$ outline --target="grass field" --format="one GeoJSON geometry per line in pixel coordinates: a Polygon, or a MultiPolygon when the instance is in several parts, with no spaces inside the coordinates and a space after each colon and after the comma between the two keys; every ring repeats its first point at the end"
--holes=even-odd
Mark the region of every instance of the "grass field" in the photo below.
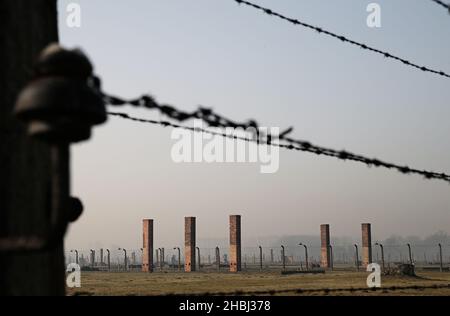
{"type": "MultiPolygon", "coordinates": [[[[200,272],[190,273],[154,273],[150,274],[137,272],[117,272],[113,273],[103,272],[81,272],[81,288],[67,290],[69,295],[106,295],[119,296],[183,294],[215,293],[240,291],[245,292],[268,290],[303,289],[330,289],[355,288],[367,288],[366,281],[368,273],[364,272],[328,272],[324,274],[304,274],[282,275],[278,272],[244,272],[236,274],[211,272],[205,273],[200,272]]],[[[417,272],[417,277],[395,276],[382,276],[382,289],[374,292],[369,290],[328,292],[326,291],[297,293],[293,292],[282,293],[281,295],[421,295],[450,295],[450,288],[430,289],[415,289],[389,290],[383,289],[388,287],[423,286],[431,286],[437,284],[445,285],[450,283],[450,272],[417,272]]]]}

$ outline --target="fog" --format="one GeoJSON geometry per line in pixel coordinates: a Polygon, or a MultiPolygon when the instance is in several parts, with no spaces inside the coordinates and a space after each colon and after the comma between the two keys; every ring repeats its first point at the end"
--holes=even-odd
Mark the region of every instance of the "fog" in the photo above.
{"type": "MultiPolygon", "coordinates": [[[[67,1],[59,1],[60,40],[67,47],[80,47],[91,57],[106,92],[130,98],[151,92],[160,102],[167,102],[187,111],[194,111],[200,104],[238,121],[254,118],[264,126],[284,128],[295,126],[292,136],[324,146],[351,151],[422,169],[450,172],[450,116],[448,79],[425,73],[318,34],[269,17],[249,8],[238,7],[233,1],[135,0],[131,1],[81,0],[82,24],[80,28],[68,28],[65,22],[67,1]]],[[[420,177],[305,153],[280,150],[278,172],[262,175],[259,163],[175,163],[171,156],[172,145],[171,130],[110,117],[108,123],[96,128],[92,140],[72,148],[72,192],[83,200],[85,211],[81,218],[71,225],[65,248],[126,247],[138,249],[142,242],[142,218],[155,219],[155,244],[171,247],[183,244],[184,216],[197,216],[197,236],[208,248],[228,238],[228,215],[242,214],[243,241],[251,247],[263,242],[271,246],[290,240],[282,236],[310,236],[316,244],[321,224],[330,224],[332,236],[360,240],[362,222],[372,223],[373,240],[384,240],[392,235],[425,237],[440,231],[450,234],[450,187],[444,182],[426,180],[420,177]]],[[[366,5],[372,1],[307,1],[257,1],[274,9],[438,69],[450,71],[449,15],[433,8],[425,1],[378,1],[382,9],[382,28],[373,29],[366,26],[366,5]]],[[[124,107],[117,110],[139,117],[159,119],[165,118],[153,111],[124,107]]]]}

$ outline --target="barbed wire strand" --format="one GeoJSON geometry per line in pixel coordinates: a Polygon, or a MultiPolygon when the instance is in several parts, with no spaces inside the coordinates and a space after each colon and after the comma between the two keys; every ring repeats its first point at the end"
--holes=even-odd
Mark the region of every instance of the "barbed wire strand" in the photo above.
{"type": "Polygon", "coordinates": [[[430,0],[436,3],[444,8],[448,10],[448,11],[450,15],[450,4],[444,3],[443,1],[439,0],[430,0]]]}
{"type": "Polygon", "coordinates": [[[414,68],[421,71],[436,74],[450,79],[450,74],[443,71],[438,71],[430,68],[426,66],[421,66],[408,60],[404,58],[399,57],[388,52],[367,45],[363,43],[352,40],[346,37],[332,32],[317,26],[312,25],[301,21],[296,19],[287,17],[268,8],[257,5],[248,1],[242,0],[232,0],[239,4],[243,4],[250,7],[254,8],[270,16],[274,16],[291,23],[292,24],[314,30],[321,34],[324,34],[339,40],[356,46],[362,49],[366,50],[382,55],[386,58],[392,59],[414,68]]]}
{"type": "MultiPolygon", "coordinates": [[[[252,137],[243,137],[215,131],[207,130],[203,128],[185,126],[167,121],[160,121],[133,117],[125,113],[109,112],[110,115],[137,122],[146,123],[167,127],[180,128],[194,132],[203,132],[213,135],[242,140],[248,142],[255,142],[259,145],[268,145],[275,146],[289,150],[307,152],[318,155],[322,155],[336,158],[342,160],[348,160],[362,163],[368,166],[382,167],[389,169],[394,169],[404,174],[416,174],[424,176],[427,179],[438,179],[450,183],[450,175],[412,168],[382,161],[382,160],[370,158],[344,151],[339,151],[314,145],[312,143],[287,137],[287,134],[293,129],[291,128],[286,131],[275,140],[269,135],[264,139],[252,137]],[[283,143],[276,143],[277,140],[287,142],[287,144],[283,143]]],[[[211,127],[228,127],[216,121],[211,127]]],[[[211,111],[213,110],[208,110],[212,117],[217,119],[221,117],[211,111]]],[[[204,117],[195,115],[197,111],[189,114],[208,122],[204,117]]],[[[256,121],[251,120],[250,126],[258,128],[256,121]]],[[[178,112],[171,106],[171,114],[178,112]]],[[[236,125],[246,125],[246,123],[233,123],[236,125]]],[[[181,111],[180,117],[184,118],[185,116],[181,111]]],[[[115,98],[116,106],[119,100],[115,98]]],[[[125,105],[128,101],[122,100],[125,105]]],[[[171,118],[177,117],[177,115],[171,116],[171,118]]],[[[148,99],[147,95],[144,99],[148,99]]]]}
{"type": "Polygon", "coordinates": [[[250,296],[267,295],[273,295],[285,293],[307,294],[310,293],[321,293],[352,292],[372,292],[395,291],[415,290],[436,289],[450,289],[450,284],[434,284],[432,285],[418,285],[402,286],[376,287],[370,288],[366,287],[356,288],[351,287],[347,288],[322,288],[310,289],[298,288],[292,289],[270,290],[248,291],[219,292],[190,293],[169,293],[164,295],[173,296],[187,296],[185,295],[194,296],[239,296],[246,295],[250,296]]]}

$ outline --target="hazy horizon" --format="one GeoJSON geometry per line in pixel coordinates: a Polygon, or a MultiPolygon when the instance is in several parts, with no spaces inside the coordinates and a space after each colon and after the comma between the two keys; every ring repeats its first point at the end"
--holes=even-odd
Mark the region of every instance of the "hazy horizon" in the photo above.
{"type": "MultiPolygon", "coordinates": [[[[264,248],[278,248],[283,244],[288,248],[298,247],[299,242],[305,243],[309,248],[321,248],[320,234],[312,235],[279,235],[254,237],[248,236],[242,239],[242,248],[256,248],[261,245],[264,248]]],[[[450,252],[447,248],[447,243],[450,247],[450,236],[444,232],[440,231],[422,237],[418,236],[409,236],[391,235],[385,238],[372,238],[373,245],[377,242],[383,243],[386,246],[403,246],[406,250],[407,243],[411,243],[412,247],[417,246],[437,247],[438,243],[443,244],[443,249],[444,253],[450,252]],[[429,239],[434,240],[431,244],[429,239]]],[[[218,246],[228,252],[229,244],[229,238],[228,236],[219,238],[208,238],[198,237],[195,245],[202,249],[213,249],[218,246]]],[[[87,251],[90,249],[111,249],[115,251],[120,247],[133,250],[138,250],[141,246],[140,244],[123,246],[124,244],[95,242],[90,247],[84,248],[72,248],[87,251]]],[[[361,245],[361,236],[335,236],[331,235],[331,245],[346,246],[361,245]]],[[[165,248],[170,251],[175,247],[183,248],[184,240],[178,242],[173,244],[162,242],[154,245],[154,249],[161,248],[165,248]]],[[[68,252],[72,249],[65,249],[68,252]]]]}
{"type": "MultiPolygon", "coordinates": [[[[253,118],[265,126],[295,127],[292,136],[331,148],[342,149],[419,168],[450,173],[450,115],[448,79],[425,73],[310,31],[296,27],[237,4],[233,0],[211,1],[155,0],[149,1],[61,0],[59,4],[60,42],[69,47],[81,47],[92,60],[106,92],[129,98],[151,92],[160,102],[167,102],[187,111],[195,110],[198,105],[209,106],[228,117],[241,121],[253,118]],[[71,2],[80,3],[82,10],[82,27],[70,29],[65,24],[65,6],[71,2]]],[[[71,225],[66,241],[66,248],[92,248],[99,244],[138,248],[142,241],[142,218],[155,219],[155,245],[181,245],[184,237],[184,216],[197,216],[197,238],[228,238],[228,215],[242,214],[243,239],[287,235],[319,235],[319,224],[330,224],[332,236],[361,237],[361,223],[371,222],[373,240],[387,238],[392,235],[424,237],[440,231],[450,234],[450,186],[444,182],[426,180],[418,176],[407,176],[391,171],[309,154],[280,150],[280,169],[274,174],[260,174],[258,164],[241,164],[173,163],[170,154],[171,148],[170,129],[111,118],[108,123],[95,129],[92,140],[72,148],[72,193],[82,199],[86,209],[81,218],[71,225]]],[[[366,22],[368,1],[350,0],[254,1],[292,17],[298,18],[436,69],[450,72],[449,16],[429,1],[418,0],[378,1],[382,9],[382,28],[368,29],[366,22]]],[[[154,112],[125,107],[118,110],[146,118],[165,118],[154,112]]]]}

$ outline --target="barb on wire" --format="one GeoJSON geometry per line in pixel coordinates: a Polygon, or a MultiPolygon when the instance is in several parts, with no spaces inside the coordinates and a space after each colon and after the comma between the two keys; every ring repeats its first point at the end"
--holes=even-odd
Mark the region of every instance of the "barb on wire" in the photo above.
{"type": "Polygon", "coordinates": [[[450,4],[444,3],[443,1],[439,0],[430,0],[436,3],[444,8],[448,10],[448,11],[450,15],[450,4]]]}
{"type": "MultiPolygon", "coordinates": [[[[195,112],[188,112],[180,111],[171,105],[167,104],[159,104],[151,95],[144,95],[136,99],[130,100],[126,100],[113,96],[103,94],[105,103],[114,106],[131,105],[137,107],[143,107],[147,109],[155,109],[166,116],[179,122],[183,122],[189,119],[200,119],[206,123],[210,127],[221,127],[240,128],[244,129],[251,128],[258,129],[258,125],[256,121],[252,120],[248,120],[244,122],[240,122],[234,121],[216,113],[212,109],[200,106],[195,112]]],[[[285,136],[291,132],[293,128],[291,127],[281,133],[281,136],[285,136]]],[[[101,79],[95,78],[98,82],[101,79]]],[[[262,132],[259,136],[264,136],[262,132]]],[[[100,84],[96,85],[100,87],[100,84]]]]}
{"type": "Polygon", "coordinates": [[[177,109],[170,105],[157,103],[153,97],[149,95],[145,95],[133,100],[126,100],[104,94],[105,102],[110,105],[115,106],[131,105],[137,107],[143,107],[149,109],[157,109],[163,114],[174,120],[181,122],[194,118],[201,119],[211,127],[227,127],[238,128],[240,127],[245,129],[249,127],[257,128],[257,124],[254,120],[249,120],[246,122],[236,122],[214,113],[210,108],[200,107],[195,111],[190,113],[177,110],[177,109]]]}
{"type": "MultiPolygon", "coordinates": [[[[250,142],[255,142],[260,145],[265,144],[275,146],[289,150],[307,152],[318,155],[322,155],[336,158],[342,160],[346,160],[358,162],[371,166],[380,167],[396,170],[404,174],[416,174],[424,176],[427,179],[439,179],[450,183],[450,175],[443,173],[438,173],[426,170],[421,170],[382,161],[378,159],[366,157],[342,150],[342,151],[317,146],[307,141],[293,139],[287,136],[293,129],[291,128],[280,134],[279,138],[273,139],[270,135],[266,135],[265,139],[241,137],[195,127],[189,127],[167,121],[160,121],[137,118],[124,113],[109,112],[109,114],[115,116],[134,121],[159,125],[167,127],[181,128],[195,132],[201,132],[208,133],[213,135],[237,139],[250,142]]],[[[160,105],[152,98],[148,96],[144,96],[139,99],[128,101],[105,95],[105,101],[115,105],[119,105],[132,104],[136,106],[151,102],[149,107],[158,109],[169,117],[180,122],[187,120],[187,118],[196,118],[201,119],[211,127],[220,127],[224,128],[232,126],[250,126],[259,129],[258,123],[254,120],[250,120],[246,123],[237,123],[227,119],[215,113],[210,109],[206,110],[207,115],[200,114],[206,112],[202,108],[189,114],[179,111],[172,106],[168,105],[160,105]],[[232,125],[226,125],[231,121],[232,125]],[[162,109],[171,109],[166,111],[162,109]]]]}
{"type": "MultiPolygon", "coordinates": [[[[109,115],[118,117],[136,122],[147,123],[155,125],[159,125],[165,127],[179,128],[193,132],[200,132],[216,136],[240,140],[248,142],[256,142],[261,145],[261,140],[258,140],[253,137],[248,137],[228,134],[220,132],[210,130],[198,127],[185,126],[167,121],[162,121],[147,119],[137,118],[129,115],[125,113],[117,112],[108,112],[109,115]]],[[[278,144],[272,142],[266,139],[265,144],[284,148],[290,147],[288,145],[278,144]]]]}
{"type": "Polygon", "coordinates": [[[317,31],[318,33],[327,35],[339,40],[356,46],[362,49],[366,50],[382,55],[387,58],[392,59],[414,68],[421,71],[436,74],[445,77],[450,78],[450,74],[443,71],[435,70],[425,66],[421,66],[408,60],[404,58],[399,57],[390,53],[367,45],[350,39],[346,37],[332,32],[324,29],[320,27],[309,24],[296,19],[287,17],[268,8],[260,6],[256,4],[243,0],[234,0],[239,4],[243,4],[261,11],[270,16],[273,16],[289,22],[293,24],[317,31]]]}

